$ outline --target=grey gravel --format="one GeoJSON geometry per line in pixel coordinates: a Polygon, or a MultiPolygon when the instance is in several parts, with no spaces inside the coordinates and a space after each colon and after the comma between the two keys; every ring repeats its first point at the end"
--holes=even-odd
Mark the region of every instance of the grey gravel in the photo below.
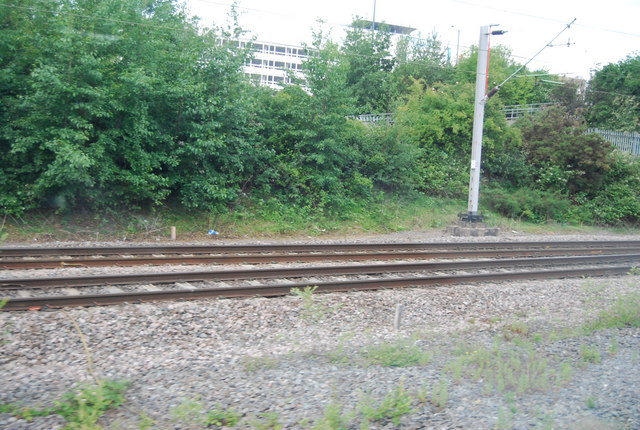
{"type": "MultiPolygon", "coordinates": [[[[346,414],[364,404],[376,405],[399,386],[413,398],[411,413],[402,416],[398,425],[383,420],[370,423],[370,429],[489,429],[493,428],[640,429],[640,328],[607,329],[588,334],[574,331],[625,296],[638,293],[639,276],[614,278],[580,279],[499,283],[315,295],[313,307],[305,307],[303,299],[293,296],[271,299],[216,300],[126,305],[51,311],[0,314],[2,339],[0,362],[3,377],[0,403],[15,403],[36,407],[49,407],[65,393],[90,378],[85,351],[72,321],[77,322],[87,340],[98,377],[131,381],[125,405],[104,415],[101,426],[116,429],[140,428],[143,416],[154,420],[153,429],[200,429],[197,418],[178,419],[180,407],[197,400],[204,410],[233,408],[243,416],[238,428],[265,428],[265,414],[275,413],[283,429],[312,428],[329,404],[341,405],[346,414]],[[537,361],[548,359],[549,374],[560,375],[562,364],[572,372],[564,379],[556,378],[542,388],[516,394],[488,387],[487,382],[466,374],[457,379],[447,367],[461,355],[499,345],[505,351],[515,351],[522,340],[534,347],[537,361]],[[405,367],[387,367],[368,363],[364,352],[373,345],[404,340],[433,356],[428,364],[405,367]],[[434,388],[446,383],[447,402],[442,408],[434,404],[434,388]],[[395,308],[403,304],[401,329],[394,329],[395,308]],[[583,355],[586,348],[599,354],[599,359],[589,363],[583,355]]],[[[40,417],[30,422],[0,413],[0,429],[51,429],[65,427],[59,416],[40,417]]],[[[440,236],[403,233],[382,237],[356,238],[363,241],[456,240],[440,236]]],[[[638,237],[562,236],[557,240],[634,239],[638,237]]],[[[528,236],[511,234],[498,240],[535,240],[528,236]]],[[[360,428],[361,421],[353,420],[350,428],[360,428]]]]}

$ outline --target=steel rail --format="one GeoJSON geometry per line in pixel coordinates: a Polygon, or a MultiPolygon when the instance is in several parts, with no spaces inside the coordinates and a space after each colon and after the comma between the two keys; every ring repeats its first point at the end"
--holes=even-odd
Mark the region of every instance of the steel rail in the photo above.
{"type": "Polygon", "coordinates": [[[134,246],[122,247],[118,246],[98,247],[0,247],[0,257],[15,257],[57,255],[77,256],[82,255],[124,255],[181,254],[209,254],[271,252],[308,252],[345,251],[420,250],[436,249],[447,250],[478,249],[511,249],[515,247],[538,249],[563,248],[626,247],[640,248],[640,240],[621,240],[619,241],[571,241],[561,242],[557,241],[547,242],[536,241],[522,242],[470,242],[448,243],[354,243],[320,244],[274,244],[252,245],[190,245],[134,246]]]}
{"type": "Polygon", "coordinates": [[[531,250],[521,249],[434,251],[412,252],[408,251],[396,252],[367,252],[357,253],[351,252],[337,253],[273,254],[233,255],[204,256],[200,255],[174,257],[170,256],[99,258],[74,258],[38,259],[34,260],[26,259],[0,260],[0,269],[31,269],[81,267],[125,266],[148,265],[189,264],[255,264],[277,262],[351,261],[418,259],[468,258],[473,257],[525,257],[563,255],[569,255],[628,254],[640,251],[640,248],[626,247],[628,248],[593,248],[582,250],[560,248],[531,250]]]}
{"type": "MultiPolygon", "coordinates": [[[[232,288],[214,288],[190,290],[127,293],[117,294],[25,298],[9,299],[2,311],[18,311],[77,306],[112,305],[127,303],[136,303],[173,300],[188,300],[212,298],[234,298],[258,296],[269,297],[288,295],[293,288],[305,288],[308,284],[303,283],[293,283],[279,286],[266,285],[232,288]]],[[[615,266],[589,269],[569,269],[540,271],[508,272],[485,274],[423,277],[419,278],[397,278],[315,283],[318,292],[337,292],[391,288],[430,286],[523,280],[569,278],[575,277],[625,275],[631,270],[632,266],[615,266]]]]}
{"type": "Polygon", "coordinates": [[[158,283],[235,280],[244,279],[287,278],[310,276],[324,276],[427,271],[478,269],[551,265],[603,264],[629,262],[640,263],[640,254],[623,254],[619,255],[606,255],[510,259],[443,262],[429,262],[363,265],[320,266],[310,267],[227,270],[157,273],[147,273],[112,275],[51,277],[4,279],[0,279],[0,290],[70,287],[82,287],[102,285],[121,285],[143,283],[158,283]]]}

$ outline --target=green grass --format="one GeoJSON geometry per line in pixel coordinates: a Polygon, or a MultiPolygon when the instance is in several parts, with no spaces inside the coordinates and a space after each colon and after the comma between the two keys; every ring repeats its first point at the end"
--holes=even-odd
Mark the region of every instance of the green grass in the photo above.
{"type": "MultiPolygon", "coordinates": [[[[7,240],[112,240],[117,239],[140,240],[169,240],[171,225],[176,227],[178,240],[197,240],[219,238],[260,237],[332,236],[354,234],[377,234],[402,231],[418,231],[441,230],[457,221],[457,214],[465,211],[467,204],[464,199],[450,199],[420,195],[410,197],[387,196],[376,202],[356,202],[337,213],[329,213],[310,207],[296,207],[276,202],[240,201],[224,212],[193,211],[182,208],[164,207],[149,211],[82,213],[62,214],[50,211],[35,211],[19,216],[8,216],[2,230],[7,240]],[[218,231],[220,236],[210,236],[206,233],[212,229],[218,231]]],[[[529,233],[550,233],[563,234],[603,232],[604,228],[584,226],[569,226],[557,223],[535,224],[510,219],[488,211],[482,211],[487,215],[486,222],[505,231],[514,230],[529,233]]],[[[640,229],[619,229],[608,229],[619,233],[638,233],[640,229]]]]}
{"type": "Polygon", "coordinates": [[[601,362],[601,354],[596,348],[591,346],[583,345],[580,349],[580,360],[584,363],[592,363],[597,364],[601,362]]]}
{"type": "Polygon", "coordinates": [[[414,398],[407,393],[402,385],[400,385],[386,395],[378,405],[374,405],[370,400],[366,400],[361,403],[358,408],[360,416],[364,419],[365,423],[372,421],[377,422],[384,422],[389,421],[398,427],[401,417],[412,411],[411,404],[414,398]]]}
{"type": "Polygon", "coordinates": [[[461,353],[447,365],[446,369],[457,382],[463,377],[483,382],[487,393],[504,393],[511,392],[519,394],[535,391],[544,391],[563,381],[564,372],[554,369],[548,358],[537,352],[533,343],[522,341],[515,343],[504,344],[497,338],[491,347],[469,348],[461,353]]]}
{"type": "Polygon", "coordinates": [[[88,430],[102,428],[97,425],[98,420],[110,409],[118,407],[124,403],[124,394],[128,387],[128,383],[120,381],[113,381],[103,380],[96,383],[82,385],[73,391],[65,394],[60,400],[55,402],[55,406],[50,408],[38,409],[12,404],[0,405],[0,412],[7,413],[29,421],[36,417],[58,414],[64,418],[67,422],[65,429],[69,430],[78,429],[88,430]]]}
{"type": "Polygon", "coordinates": [[[325,407],[324,414],[320,419],[316,420],[315,424],[310,428],[313,430],[348,430],[355,417],[355,412],[348,413],[344,411],[344,407],[338,403],[332,402],[325,407]]]}
{"type": "Polygon", "coordinates": [[[600,312],[596,319],[584,325],[583,330],[588,333],[599,330],[611,328],[640,327],[640,293],[631,293],[618,299],[614,305],[610,308],[600,312]]]}
{"type": "Polygon", "coordinates": [[[430,362],[432,358],[431,354],[422,350],[409,339],[400,341],[369,346],[362,354],[368,364],[390,367],[404,367],[424,365],[430,362]]]}
{"type": "Polygon", "coordinates": [[[218,407],[207,412],[205,419],[205,426],[210,427],[212,426],[217,427],[233,427],[240,422],[241,416],[239,413],[232,409],[222,409],[218,407]]]}

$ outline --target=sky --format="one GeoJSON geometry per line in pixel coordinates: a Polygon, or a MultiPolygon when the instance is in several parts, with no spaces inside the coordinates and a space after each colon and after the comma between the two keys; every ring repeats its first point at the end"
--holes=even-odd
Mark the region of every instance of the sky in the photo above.
{"type": "MultiPolygon", "coordinates": [[[[444,47],[449,47],[454,58],[457,51],[461,54],[472,45],[478,45],[480,26],[498,24],[495,29],[506,30],[505,35],[491,36],[491,46],[502,45],[509,48],[515,61],[523,65],[541,51],[526,67],[531,70],[544,69],[555,74],[588,79],[594,71],[610,63],[617,63],[632,54],[640,54],[640,0],[577,1],[573,0],[535,0],[526,2],[509,0],[318,0],[311,2],[303,0],[237,0],[240,26],[261,41],[294,45],[310,42],[314,28],[330,33],[333,40],[340,43],[346,29],[355,17],[372,20],[375,12],[376,21],[416,28],[411,36],[425,38],[435,30],[444,47]],[[567,27],[575,18],[575,23],[567,27]],[[550,42],[562,32],[554,42],[550,42]]],[[[223,26],[227,23],[232,0],[185,0],[190,13],[201,18],[202,24],[223,26]]]]}

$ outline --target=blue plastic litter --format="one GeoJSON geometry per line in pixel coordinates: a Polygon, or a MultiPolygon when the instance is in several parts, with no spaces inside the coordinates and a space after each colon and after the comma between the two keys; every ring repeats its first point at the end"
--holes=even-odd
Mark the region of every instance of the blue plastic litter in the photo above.
{"type": "Polygon", "coordinates": [[[217,231],[213,230],[209,230],[208,233],[210,235],[218,235],[219,233],[217,231]]]}

